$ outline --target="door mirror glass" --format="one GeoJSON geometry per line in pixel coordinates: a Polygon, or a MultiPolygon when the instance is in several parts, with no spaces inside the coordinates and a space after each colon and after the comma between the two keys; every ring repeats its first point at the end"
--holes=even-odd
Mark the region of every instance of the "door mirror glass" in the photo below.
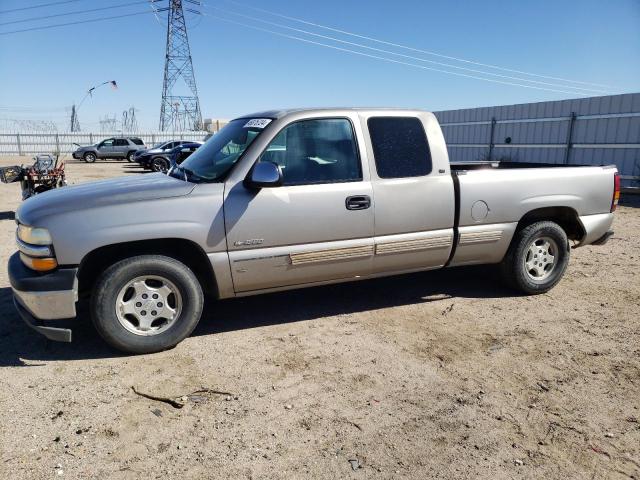
{"type": "Polygon", "coordinates": [[[257,162],[246,179],[244,183],[247,188],[259,189],[262,188],[277,187],[282,185],[282,172],[279,166],[273,162],[265,161],[257,162]]]}

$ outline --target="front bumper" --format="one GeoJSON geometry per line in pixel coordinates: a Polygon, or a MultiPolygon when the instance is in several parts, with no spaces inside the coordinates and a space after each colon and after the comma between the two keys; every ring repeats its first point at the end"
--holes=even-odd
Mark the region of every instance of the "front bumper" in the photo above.
{"type": "Polygon", "coordinates": [[[14,305],[23,321],[31,328],[51,340],[62,342],[72,342],[72,332],[70,329],[60,328],[42,325],[43,322],[40,321],[31,314],[24,306],[20,304],[16,297],[14,297],[14,305]]]}
{"type": "Polygon", "coordinates": [[[20,261],[19,254],[15,253],[10,259],[8,267],[10,283],[14,294],[14,302],[21,317],[27,324],[47,337],[54,340],[71,341],[71,330],[61,329],[45,325],[47,321],[74,318],[76,314],[76,304],[78,296],[77,268],[60,268],[50,273],[41,273],[30,270],[20,261]]]}
{"type": "Polygon", "coordinates": [[[146,156],[141,156],[133,159],[135,161],[145,168],[149,166],[151,162],[151,158],[152,157],[144,155],[146,156]]]}
{"type": "Polygon", "coordinates": [[[72,154],[72,157],[75,159],[81,159],[83,154],[83,152],[74,151],[72,154]]]}

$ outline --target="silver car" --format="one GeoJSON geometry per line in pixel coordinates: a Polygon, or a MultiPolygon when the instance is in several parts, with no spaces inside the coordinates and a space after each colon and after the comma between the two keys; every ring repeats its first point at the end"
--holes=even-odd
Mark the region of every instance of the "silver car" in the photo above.
{"type": "Polygon", "coordinates": [[[106,139],[94,145],[81,147],[75,150],[72,155],[74,159],[81,159],[88,163],[92,163],[99,159],[112,159],[121,160],[126,159],[130,162],[133,162],[135,153],[139,150],[144,150],[146,147],[144,143],[140,138],[134,137],[116,137],[106,139]]]}

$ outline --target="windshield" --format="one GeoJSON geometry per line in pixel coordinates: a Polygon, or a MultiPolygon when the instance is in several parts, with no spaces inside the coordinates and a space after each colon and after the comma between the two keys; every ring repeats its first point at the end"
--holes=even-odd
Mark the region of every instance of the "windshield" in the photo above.
{"type": "Polygon", "coordinates": [[[202,145],[186,160],[180,165],[171,170],[169,174],[172,176],[194,182],[209,182],[221,180],[254,140],[271,121],[271,119],[250,119],[245,118],[231,121],[202,145]]]}
{"type": "Polygon", "coordinates": [[[153,149],[161,149],[166,145],[167,145],[172,142],[165,142],[167,141],[156,144],[150,148],[153,149]]]}

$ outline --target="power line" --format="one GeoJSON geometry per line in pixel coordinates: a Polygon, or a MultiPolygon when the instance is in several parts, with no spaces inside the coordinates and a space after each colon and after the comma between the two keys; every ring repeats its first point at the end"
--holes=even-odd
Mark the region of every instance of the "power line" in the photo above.
{"type": "Polygon", "coordinates": [[[247,8],[278,17],[316,27],[355,37],[412,51],[422,53],[460,62],[491,68],[504,71],[526,75],[535,77],[580,84],[608,88],[612,87],[602,84],[574,80],[544,75],[513,69],[498,66],[446,55],[431,51],[416,48],[375,38],[311,22],[301,19],[277,13],[231,0],[222,0],[243,8],[247,8]]]}
{"type": "Polygon", "coordinates": [[[128,17],[145,14],[154,13],[150,10],[145,11],[119,15],[86,20],[63,23],[44,26],[28,28],[24,29],[4,32],[0,32],[0,36],[5,35],[25,32],[41,30],[73,25],[77,25],[86,23],[90,23],[121,18],[128,17]]]}
{"type": "Polygon", "coordinates": [[[457,72],[453,72],[445,70],[388,58],[357,51],[323,43],[259,27],[246,24],[214,15],[209,15],[210,18],[214,18],[222,21],[287,38],[332,49],[392,63],[404,65],[426,70],[434,71],[447,74],[507,85],[554,92],[575,95],[587,96],[586,94],[573,91],[562,90],[530,85],[528,85],[494,79],[485,78],[473,75],[457,72]]]}
{"type": "Polygon", "coordinates": [[[74,3],[83,0],[63,0],[65,1],[60,1],[30,6],[0,11],[0,14],[10,13],[13,12],[26,10],[39,8],[56,5],[66,4],[70,3],[74,3]]]}
{"type": "Polygon", "coordinates": [[[56,17],[72,15],[87,13],[131,6],[143,3],[148,3],[148,0],[140,0],[142,1],[129,2],[127,3],[91,9],[73,11],[69,12],[55,14],[37,17],[33,17],[29,18],[0,23],[0,26],[11,24],[42,20],[56,17]]]}
{"type": "Polygon", "coordinates": [[[249,19],[253,21],[259,22],[313,36],[381,53],[393,55],[409,59],[455,69],[512,80],[562,88],[569,88],[575,90],[580,90],[588,92],[608,94],[610,92],[591,88],[577,87],[569,85],[547,82],[489,72],[471,68],[454,65],[404,54],[365,45],[301,29],[296,28],[247,15],[219,8],[220,7],[211,7],[217,10],[229,14],[249,19]]]}

